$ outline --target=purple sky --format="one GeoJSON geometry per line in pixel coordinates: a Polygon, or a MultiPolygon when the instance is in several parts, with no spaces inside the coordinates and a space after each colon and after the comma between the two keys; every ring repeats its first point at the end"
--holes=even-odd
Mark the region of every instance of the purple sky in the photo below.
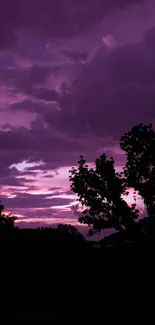
{"type": "Polygon", "coordinates": [[[69,191],[68,170],[75,165],[81,153],[91,162],[103,152],[115,156],[117,168],[121,168],[125,158],[119,147],[119,137],[136,123],[155,121],[155,0],[27,0],[1,0],[0,21],[0,109],[1,113],[0,126],[0,175],[1,199],[7,210],[17,215],[21,226],[26,225],[32,226],[62,222],[76,224],[80,212],[74,195],[69,191]]]}

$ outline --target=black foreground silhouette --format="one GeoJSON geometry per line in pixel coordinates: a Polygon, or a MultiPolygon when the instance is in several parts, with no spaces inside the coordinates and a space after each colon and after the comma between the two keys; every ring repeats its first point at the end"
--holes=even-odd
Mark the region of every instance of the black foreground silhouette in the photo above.
{"type": "Polygon", "coordinates": [[[72,169],[70,174],[71,188],[78,196],[79,202],[83,205],[84,209],[79,221],[89,226],[90,235],[109,229],[115,232],[97,243],[95,246],[93,240],[87,241],[76,228],[70,225],[60,225],[55,228],[20,229],[16,226],[15,217],[5,215],[3,204],[0,208],[1,286],[0,284],[1,299],[0,324],[68,324],[79,323],[109,324],[114,321],[122,324],[130,322],[143,323],[155,319],[154,305],[155,269],[154,263],[155,247],[155,133],[151,125],[139,124],[121,138],[120,145],[126,156],[126,164],[121,174],[115,171],[113,158],[107,158],[104,153],[96,160],[94,169],[87,166],[85,159],[81,156],[78,167],[72,169]],[[133,188],[143,199],[146,207],[146,216],[142,218],[137,208],[136,203],[130,207],[122,197],[122,195],[128,195],[129,188],[133,188]]]}

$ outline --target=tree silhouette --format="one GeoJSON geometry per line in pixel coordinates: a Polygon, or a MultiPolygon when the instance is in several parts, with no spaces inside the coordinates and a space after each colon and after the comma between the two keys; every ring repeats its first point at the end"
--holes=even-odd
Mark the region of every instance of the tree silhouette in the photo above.
{"type": "Polygon", "coordinates": [[[122,150],[125,151],[127,160],[126,164],[124,168],[124,175],[128,186],[132,187],[140,194],[143,199],[148,212],[148,216],[155,216],[155,133],[152,128],[152,124],[149,125],[139,124],[130,129],[132,130],[127,133],[121,137],[120,144],[122,150]]]}
{"type": "Polygon", "coordinates": [[[131,231],[135,225],[135,221],[138,219],[139,212],[136,208],[134,203],[130,208],[122,196],[123,194],[127,194],[126,187],[122,174],[115,171],[113,157],[108,160],[105,154],[102,154],[95,162],[95,169],[89,168],[87,164],[85,159],[81,155],[78,168],[72,168],[69,179],[71,182],[71,188],[78,196],[80,202],[85,208],[83,212],[83,216],[79,218],[79,221],[92,227],[89,233],[91,234],[98,233],[103,229],[113,228],[119,231],[131,231]]]}
{"type": "Polygon", "coordinates": [[[83,236],[75,226],[68,224],[58,224],[57,229],[57,230],[67,234],[69,234],[78,239],[84,240],[84,237],[83,236]]]}
{"type": "Polygon", "coordinates": [[[15,226],[15,221],[17,218],[18,217],[12,216],[10,215],[12,214],[6,215],[4,212],[4,207],[0,202],[0,228],[1,230],[6,229],[13,229],[15,226]]]}

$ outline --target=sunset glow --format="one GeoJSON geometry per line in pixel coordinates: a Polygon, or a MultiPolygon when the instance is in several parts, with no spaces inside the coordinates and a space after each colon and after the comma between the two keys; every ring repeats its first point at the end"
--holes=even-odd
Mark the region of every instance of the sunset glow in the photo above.
{"type": "MultiPolygon", "coordinates": [[[[9,15],[4,18],[1,10],[1,31],[4,36],[0,35],[0,108],[1,112],[0,131],[1,176],[0,174],[1,199],[7,210],[18,216],[18,226],[23,221],[29,224],[51,224],[59,222],[76,223],[79,215],[79,209],[73,208],[77,203],[77,197],[70,192],[69,171],[72,166],[77,166],[80,155],[84,155],[90,166],[94,166],[94,160],[104,152],[108,157],[113,156],[116,162],[116,170],[120,171],[125,162],[125,157],[119,146],[119,138],[135,124],[143,122],[147,123],[155,120],[154,111],[155,99],[153,70],[154,64],[154,45],[155,32],[154,28],[155,6],[154,1],[146,1],[145,11],[141,1],[124,1],[124,5],[104,1],[99,5],[85,5],[80,0],[73,4],[70,0],[64,5],[60,1],[56,2],[39,0],[36,7],[33,1],[27,1],[21,8],[21,1],[17,0],[15,5],[13,0],[10,2],[9,15]],[[83,5],[85,14],[88,19],[83,19],[83,5]],[[19,7],[20,15],[16,14],[16,7],[19,7]],[[55,12],[55,20],[51,19],[53,12],[55,12]]],[[[132,189],[125,199],[130,204],[134,203],[132,189]]],[[[144,209],[142,200],[137,196],[137,205],[142,213],[144,209]]]]}

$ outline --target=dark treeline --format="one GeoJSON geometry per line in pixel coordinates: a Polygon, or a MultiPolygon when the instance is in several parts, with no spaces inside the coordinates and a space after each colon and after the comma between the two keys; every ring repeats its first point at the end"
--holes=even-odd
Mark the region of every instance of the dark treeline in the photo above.
{"type": "Polygon", "coordinates": [[[121,138],[120,144],[126,155],[126,164],[121,174],[115,171],[113,158],[108,159],[103,153],[96,161],[94,169],[88,167],[82,155],[78,164],[78,168],[73,168],[70,174],[71,188],[78,196],[80,202],[85,209],[78,221],[89,226],[90,230],[90,235],[99,233],[105,229],[114,230],[113,234],[100,241],[98,247],[93,246],[93,241],[87,241],[75,227],[70,225],[59,225],[55,228],[19,229],[15,223],[15,217],[5,215],[3,205],[0,206],[1,285],[1,307],[0,318],[1,324],[27,323],[50,324],[56,323],[63,324],[83,323],[108,324],[119,321],[122,325],[129,322],[146,323],[150,320],[155,320],[154,304],[155,278],[155,196],[155,133],[150,125],[139,124],[121,138]],[[130,207],[122,197],[128,194],[130,187],[139,194],[145,203],[146,215],[142,219],[136,203],[130,207]]]}

